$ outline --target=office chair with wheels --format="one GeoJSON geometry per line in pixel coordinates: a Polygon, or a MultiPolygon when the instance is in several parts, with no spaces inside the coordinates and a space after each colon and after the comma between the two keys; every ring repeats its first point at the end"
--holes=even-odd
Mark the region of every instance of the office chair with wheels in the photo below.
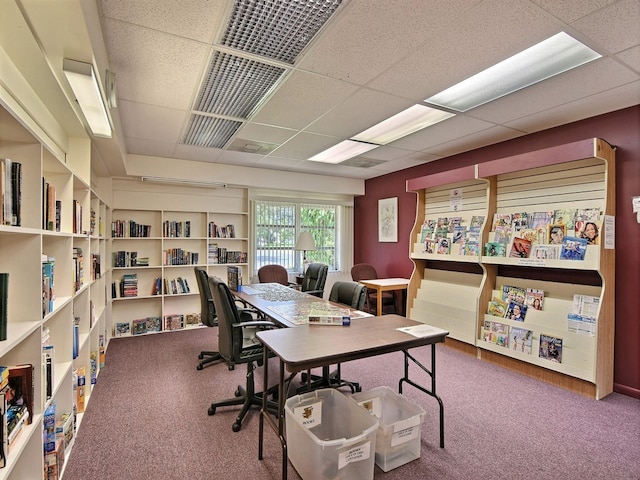
{"type": "MultiPolygon", "coordinates": [[[[328,301],[345,305],[357,310],[362,310],[364,306],[365,300],[366,288],[362,284],[352,281],[337,281],[333,284],[328,301]]],[[[352,393],[361,391],[360,383],[341,379],[341,364],[337,364],[337,369],[330,373],[328,366],[322,368],[322,376],[313,376],[311,384],[307,386],[303,385],[300,390],[311,390],[319,388],[339,388],[347,386],[350,388],[352,393]]],[[[303,382],[305,377],[303,374],[303,382]]]]}
{"type": "Polygon", "coordinates": [[[301,287],[301,291],[322,298],[324,293],[324,289],[328,271],[328,265],[320,263],[310,263],[305,271],[301,287]]]}
{"type": "Polygon", "coordinates": [[[283,285],[287,286],[294,285],[289,282],[288,275],[286,268],[280,265],[276,264],[269,264],[261,267],[258,271],[258,278],[260,283],[279,283],[283,285]]]}
{"type": "MultiPolygon", "coordinates": [[[[382,312],[377,312],[377,292],[371,289],[367,289],[365,304],[364,310],[371,314],[380,315],[384,314],[386,309],[387,310],[393,309],[391,313],[398,313],[397,310],[394,292],[390,291],[382,292],[382,312]]],[[[376,270],[371,264],[362,263],[354,265],[351,269],[351,275],[353,280],[357,282],[361,280],[370,280],[379,278],[376,270]]]]}
{"type": "MultiPolygon", "coordinates": [[[[204,325],[208,327],[214,327],[218,326],[216,312],[208,281],[208,274],[202,267],[194,267],[194,270],[199,291],[201,306],[201,320],[204,325]]],[[[222,357],[218,351],[201,351],[198,356],[199,362],[197,366],[197,370],[202,370],[207,365],[222,360],[222,357]]]]}
{"type": "MultiPolygon", "coordinates": [[[[240,430],[244,419],[249,410],[253,406],[261,407],[263,395],[268,395],[275,392],[276,386],[273,391],[261,392],[255,392],[254,373],[256,366],[261,366],[263,362],[263,347],[254,336],[256,329],[276,328],[274,323],[264,320],[258,311],[247,309],[239,309],[231,292],[226,284],[217,278],[209,277],[209,283],[218,316],[219,342],[219,353],[227,362],[235,364],[245,363],[247,365],[246,382],[244,387],[238,385],[233,398],[212,402],[208,410],[208,415],[214,415],[218,407],[237,405],[242,405],[241,410],[232,426],[232,430],[236,432],[240,430]]],[[[269,411],[276,413],[278,406],[277,402],[269,401],[267,405],[269,411]]]]}

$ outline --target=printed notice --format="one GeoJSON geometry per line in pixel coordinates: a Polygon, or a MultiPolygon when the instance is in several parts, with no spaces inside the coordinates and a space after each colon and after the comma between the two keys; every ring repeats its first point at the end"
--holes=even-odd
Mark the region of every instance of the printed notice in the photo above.
{"type": "Polygon", "coordinates": [[[397,330],[411,335],[420,338],[425,337],[442,334],[444,331],[441,329],[425,324],[424,324],[407,327],[403,327],[397,328],[397,330]]]}
{"type": "Polygon", "coordinates": [[[615,217],[610,215],[604,215],[604,249],[615,249],[615,217]]]}

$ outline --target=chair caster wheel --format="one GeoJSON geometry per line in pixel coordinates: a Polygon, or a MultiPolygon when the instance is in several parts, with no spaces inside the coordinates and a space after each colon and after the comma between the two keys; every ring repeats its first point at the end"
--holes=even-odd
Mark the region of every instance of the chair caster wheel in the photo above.
{"type": "Polygon", "coordinates": [[[216,413],[216,407],[209,407],[209,411],[208,409],[207,412],[209,415],[214,415],[212,414],[216,413]]]}
{"type": "Polygon", "coordinates": [[[198,357],[198,359],[202,360],[204,357],[204,355],[203,354],[199,354],[198,357]]]}
{"type": "Polygon", "coordinates": [[[236,388],[238,389],[234,392],[235,397],[241,397],[243,393],[242,392],[240,388],[236,388]]]}
{"type": "Polygon", "coordinates": [[[228,368],[229,371],[233,371],[235,367],[234,365],[229,365],[228,368]]]}
{"type": "Polygon", "coordinates": [[[233,432],[237,432],[240,431],[241,427],[241,424],[238,422],[234,422],[234,425],[233,423],[232,428],[233,432]]]}
{"type": "Polygon", "coordinates": [[[198,371],[203,370],[203,366],[199,364],[198,366],[197,364],[197,369],[198,371]]]}

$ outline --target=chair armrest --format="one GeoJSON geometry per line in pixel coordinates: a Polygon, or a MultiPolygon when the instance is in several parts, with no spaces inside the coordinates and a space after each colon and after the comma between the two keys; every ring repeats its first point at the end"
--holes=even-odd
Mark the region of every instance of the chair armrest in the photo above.
{"type": "Polygon", "coordinates": [[[232,325],[234,329],[235,328],[258,327],[268,327],[277,328],[277,327],[273,322],[267,321],[248,321],[246,322],[236,323],[232,325]]]}
{"type": "Polygon", "coordinates": [[[324,290],[310,290],[303,292],[317,297],[318,297],[322,298],[324,294],[324,290]]]}

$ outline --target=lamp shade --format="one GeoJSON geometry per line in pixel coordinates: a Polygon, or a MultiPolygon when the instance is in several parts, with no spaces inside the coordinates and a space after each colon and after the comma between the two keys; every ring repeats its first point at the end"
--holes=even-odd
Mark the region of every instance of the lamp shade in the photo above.
{"type": "Polygon", "coordinates": [[[316,246],[312,236],[310,232],[306,231],[305,232],[301,232],[298,238],[295,246],[295,250],[310,251],[315,250],[316,246]]]}

